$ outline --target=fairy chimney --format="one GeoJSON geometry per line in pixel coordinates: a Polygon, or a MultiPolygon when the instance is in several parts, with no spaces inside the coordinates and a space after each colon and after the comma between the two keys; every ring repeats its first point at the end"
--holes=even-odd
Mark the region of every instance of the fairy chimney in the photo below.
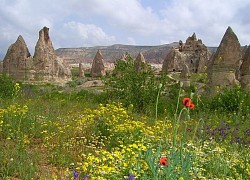
{"type": "Polygon", "coordinates": [[[162,68],[162,72],[166,73],[171,72],[180,71],[181,67],[180,67],[182,63],[181,64],[180,61],[182,62],[181,57],[181,52],[176,48],[172,48],[168,54],[166,56],[163,62],[162,68]]]}
{"type": "Polygon", "coordinates": [[[3,63],[3,72],[8,74],[13,78],[17,80],[24,80],[28,79],[29,70],[30,70],[32,63],[32,58],[30,54],[26,44],[25,41],[21,35],[19,35],[15,43],[10,46],[4,58],[3,63]]]}
{"type": "Polygon", "coordinates": [[[0,73],[3,73],[3,61],[1,61],[0,64],[0,73]]]}
{"type": "Polygon", "coordinates": [[[64,61],[55,54],[55,51],[53,47],[52,42],[49,35],[49,28],[45,27],[39,31],[39,38],[37,43],[35,47],[35,51],[33,60],[34,66],[36,73],[37,80],[45,81],[60,82],[65,82],[71,79],[71,73],[70,69],[68,65],[64,63],[64,61]]]}
{"type": "Polygon", "coordinates": [[[79,77],[84,77],[85,75],[84,76],[84,71],[83,64],[81,63],[79,63],[79,77]]]}
{"type": "Polygon", "coordinates": [[[212,87],[219,86],[223,87],[232,86],[239,83],[238,82],[235,74],[238,67],[239,61],[240,61],[242,57],[241,46],[236,35],[231,28],[232,27],[228,27],[225,33],[217,50],[213,56],[211,60],[211,65],[209,66],[208,73],[208,86],[212,88],[212,87]]]}
{"type": "Polygon", "coordinates": [[[135,70],[138,72],[145,68],[145,66],[146,62],[144,57],[142,53],[140,52],[137,56],[134,62],[135,70]]]}
{"type": "Polygon", "coordinates": [[[248,90],[250,90],[250,46],[248,46],[248,47],[243,58],[243,59],[240,69],[240,82],[242,87],[248,90]]]}
{"type": "Polygon", "coordinates": [[[91,77],[97,77],[104,76],[106,74],[104,64],[104,60],[100,50],[98,50],[92,63],[91,73],[91,77]]]}

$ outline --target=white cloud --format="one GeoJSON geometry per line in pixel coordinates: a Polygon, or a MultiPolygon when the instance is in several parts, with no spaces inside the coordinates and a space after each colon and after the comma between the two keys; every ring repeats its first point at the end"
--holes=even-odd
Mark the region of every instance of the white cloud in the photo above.
{"type": "Polygon", "coordinates": [[[45,26],[50,27],[50,35],[55,47],[74,47],[85,46],[106,45],[114,43],[127,43],[145,45],[152,45],[175,41],[184,40],[195,32],[198,38],[202,39],[205,44],[209,46],[218,46],[228,26],[232,27],[242,45],[249,44],[250,35],[249,31],[250,25],[250,0],[190,0],[186,1],[182,0],[159,0],[155,1],[149,0],[114,0],[110,1],[98,0],[52,0],[43,0],[39,1],[29,0],[0,0],[0,53],[5,54],[10,44],[14,43],[20,33],[24,38],[31,52],[38,38],[38,31],[45,26]],[[161,5],[154,5],[159,2],[161,5]]]}
{"type": "Polygon", "coordinates": [[[84,24],[77,22],[72,21],[64,24],[63,27],[60,37],[63,41],[61,45],[61,46],[68,47],[79,47],[86,46],[105,45],[110,45],[115,42],[115,38],[116,37],[107,35],[101,28],[93,24],[84,24]]]}
{"type": "MultiPolygon", "coordinates": [[[[169,27],[167,34],[180,34],[182,38],[186,37],[194,32],[199,36],[200,33],[201,37],[204,41],[202,42],[212,45],[218,46],[219,43],[228,26],[231,26],[237,35],[238,26],[242,26],[237,19],[239,12],[242,8],[247,6],[250,7],[249,0],[241,0],[237,1],[231,0],[220,0],[222,1],[214,0],[205,1],[203,0],[191,0],[187,1],[179,0],[175,0],[167,7],[160,11],[164,17],[164,21],[166,22],[165,27],[169,27]]],[[[245,35],[239,34],[239,37],[245,35]]],[[[242,12],[239,14],[246,13],[247,12],[242,12]]],[[[238,38],[244,41],[244,39],[238,38]]]]}
{"type": "Polygon", "coordinates": [[[158,25],[159,21],[156,14],[153,13],[151,8],[147,7],[146,8],[141,5],[140,1],[136,0],[128,0],[124,1],[118,0],[113,0],[108,2],[101,0],[85,0],[83,4],[81,0],[74,0],[74,7],[82,10],[81,16],[87,17],[87,12],[95,15],[99,17],[100,21],[108,22],[112,26],[117,29],[126,29],[126,32],[135,32],[144,34],[148,35],[155,31],[158,25]]]}
{"type": "Polygon", "coordinates": [[[127,42],[127,44],[132,45],[136,45],[136,42],[134,38],[130,37],[128,37],[127,42]]]}

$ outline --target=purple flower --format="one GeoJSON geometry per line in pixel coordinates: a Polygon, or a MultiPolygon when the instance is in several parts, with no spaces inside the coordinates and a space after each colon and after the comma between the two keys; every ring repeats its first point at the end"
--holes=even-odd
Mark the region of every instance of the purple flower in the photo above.
{"type": "Polygon", "coordinates": [[[89,180],[90,178],[90,176],[89,175],[85,175],[84,178],[84,180],[89,180]]]}
{"type": "Polygon", "coordinates": [[[137,178],[133,175],[129,175],[129,177],[128,178],[124,178],[124,180],[135,180],[137,178]]]}
{"type": "Polygon", "coordinates": [[[73,173],[74,179],[78,179],[79,174],[77,173],[79,172],[75,171],[73,173]]]}

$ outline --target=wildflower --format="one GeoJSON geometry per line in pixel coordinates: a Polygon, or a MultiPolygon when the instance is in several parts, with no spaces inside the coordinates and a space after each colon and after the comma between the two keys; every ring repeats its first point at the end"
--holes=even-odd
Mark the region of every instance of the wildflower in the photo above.
{"type": "Polygon", "coordinates": [[[73,173],[74,179],[78,179],[79,174],[77,173],[79,172],[75,171],[73,173]]]}
{"type": "Polygon", "coordinates": [[[184,103],[182,104],[188,108],[192,109],[196,106],[191,102],[191,99],[189,98],[184,98],[182,103],[184,103]]]}
{"type": "Polygon", "coordinates": [[[160,161],[159,161],[161,165],[166,166],[168,166],[168,158],[166,157],[162,158],[160,158],[160,161]]]}
{"type": "Polygon", "coordinates": [[[134,180],[136,177],[134,175],[130,174],[127,178],[124,178],[124,180],[134,180]]]}
{"type": "Polygon", "coordinates": [[[90,178],[90,176],[89,175],[85,175],[84,178],[84,180],[89,180],[90,178]]]}
{"type": "Polygon", "coordinates": [[[189,107],[191,109],[192,109],[196,106],[195,105],[191,103],[189,107]]]}
{"type": "Polygon", "coordinates": [[[183,105],[187,107],[190,107],[191,103],[191,99],[189,98],[184,98],[183,101],[183,105]]]}

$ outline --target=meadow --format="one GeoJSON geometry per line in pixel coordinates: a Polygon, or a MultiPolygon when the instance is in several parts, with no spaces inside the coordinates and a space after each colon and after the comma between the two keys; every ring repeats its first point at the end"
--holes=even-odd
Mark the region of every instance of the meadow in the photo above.
{"type": "MultiPolygon", "coordinates": [[[[218,179],[250,179],[250,115],[249,111],[250,103],[250,93],[237,86],[229,89],[218,89],[217,95],[211,97],[198,93],[198,89],[194,82],[189,88],[185,88],[181,82],[173,82],[165,76],[154,76],[149,69],[141,72],[135,72],[131,64],[121,64],[117,65],[112,75],[102,79],[105,84],[102,91],[96,91],[95,88],[76,90],[78,78],[65,86],[46,84],[35,85],[17,82],[4,75],[0,75],[0,179],[29,180],[33,179],[50,180],[58,179],[111,180],[132,180],[136,179],[145,180],[160,180],[218,179]]],[[[203,75],[195,75],[194,79],[201,82],[205,80],[203,75]]]]}

